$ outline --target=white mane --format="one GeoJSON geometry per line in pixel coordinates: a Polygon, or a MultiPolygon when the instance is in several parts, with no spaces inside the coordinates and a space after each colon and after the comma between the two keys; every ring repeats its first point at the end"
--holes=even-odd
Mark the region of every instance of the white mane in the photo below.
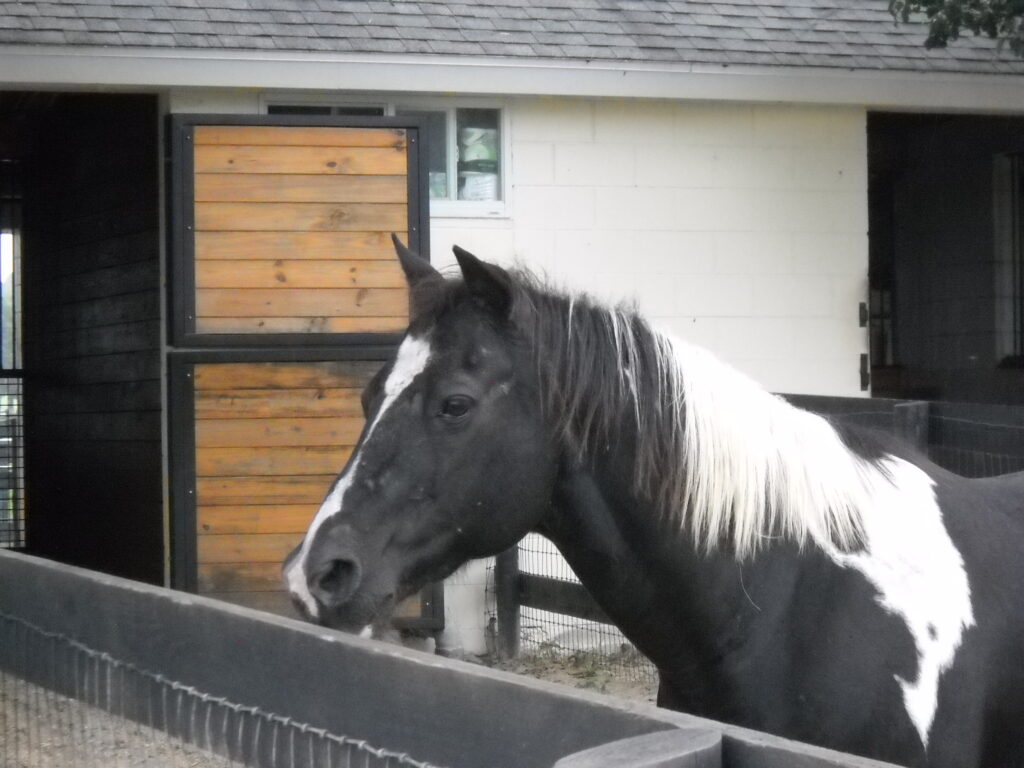
{"type": "Polygon", "coordinates": [[[662,501],[679,514],[699,545],[709,549],[730,541],[739,559],[756,551],[767,537],[780,536],[804,544],[809,539],[828,550],[846,550],[860,542],[863,526],[862,517],[871,484],[879,481],[880,469],[849,451],[831,425],[821,417],[794,407],[703,350],[678,339],[654,332],[658,351],[659,379],[666,390],[659,399],[677,411],[662,421],[673,426],[668,440],[686,471],[667,489],[662,501]]]}

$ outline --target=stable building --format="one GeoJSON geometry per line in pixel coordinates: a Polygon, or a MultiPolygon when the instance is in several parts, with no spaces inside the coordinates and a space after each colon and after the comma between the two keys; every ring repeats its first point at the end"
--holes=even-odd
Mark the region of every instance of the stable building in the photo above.
{"type": "MultiPolygon", "coordinates": [[[[519,7],[406,0],[388,2],[124,0],[116,4],[20,2],[0,8],[0,256],[3,386],[0,461],[6,461],[0,545],[272,610],[288,611],[279,583],[279,562],[300,537],[362,428],[359,389],[394,348],[407,318],[407,295],[388,240],[393,231],[445,268],[454,242],[499,264],[525,264],[557,284],[636,304],[656,323],[715,352],[775,391],[822,395],[907,397],[1018,404],[1024,400],[1024,63],[989,40],[964,37],[945,50],[925,50],[923,24],[895,24],[884,2],[641,2],[593,4],[556,0],[519,7]]],[[[482,638],[483,571],[471,569],[407,606],[406,626],[437,630],[445,617],[482,638]]]]}

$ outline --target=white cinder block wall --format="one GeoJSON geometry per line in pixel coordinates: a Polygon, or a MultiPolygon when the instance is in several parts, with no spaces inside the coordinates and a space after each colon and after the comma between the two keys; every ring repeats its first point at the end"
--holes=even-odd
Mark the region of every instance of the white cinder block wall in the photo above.
{"type": "MultiPolygon", "coordinates": [[[[866,300],[868,267],[866,109],[850,108],[612,100],[526,98],[509,101],[511,190],[506,219],[433,218],[431,248],[435,263],[452,265],[451,244],[457,243],[486,259],[529,266],[562,286],[584,290],[612,301],[633,301],[660,326],[710,349],[773,391],[859,396],[859,355],[868,351],[867,331],[858,326],[858,302],[866,300]]],[[[451,579],[446,589],[448,642],[475,653],[483,651],[485,565],[475,562],[451,579]]]]}
{"type": "MultiPolygon", "coordinates": [[[[867,191],[866,108],[551,98],[508,99],[510,197],[505,218],[431,218],[431,253],[436,264],[454,266],[450,248],[455,242],[489,260],[531,267],[563,287],[581,289],[611,301],[634,301],[658,325],[710,349],[776,392],[859,395],[858,357],[868,351],[866,331],[858,327],[857,305],[867,297],[867,191]]],[[[473,653],[484,653],[486,564],[471,563],[446,582],[446,644],[473,653]]],[[[170,112],[259,113],[259,92],[239,90],[169,91],[164,106],[170,112]]]]}

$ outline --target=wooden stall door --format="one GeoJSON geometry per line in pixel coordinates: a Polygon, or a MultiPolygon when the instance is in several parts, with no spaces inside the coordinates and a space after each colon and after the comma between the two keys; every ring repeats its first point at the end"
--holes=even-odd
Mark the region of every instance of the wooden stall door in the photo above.
{"type": "MultiPolygon", "coordinates": [[[[175,559],[179,585],[240,604],[292,614],[281,580],[281,561],[299,541],[353,449],[363,424],[359,399],[362,388],[381,365],[408,320],[408,291],[390,239],[392,232],[422,249],[426,212],[417,124],[348,125],[262,124],[261,119],[181,118],[176,122],[174,174],[177,198],[171,302],[175,312],[170,356],[187,380],[173,385],[186,406],[188,424],[178,424],[191,466],[171,468],[190,478],[177,497],[189,499],[188,523],[175,532],[188,556],[175,559]]],[[[401,607],[411,623],[432,612],[436,589],[401,607]]]]}
{"type": "MultiPolygon", "coordinates": [[[[340,469],[347,463],[363,424],[360,402],[361,389],[381,364],[370,360],[303,363],[211,363],[194,365],[195,442],[197,493],[196,502],[198,589],[202,594],[286,614],[292,612],[281,586],[281,561],[298,544],[340,469]]],[[[419,615],[421,605],[415,600],[403,605],[400,615],[419,615]]]]}
{"type": "Polygon", "coordinates": [[[179,128],[181,161],[176,178],[180,208],[178,266],[172,298],[176,310],[174,344],[211,346],[297,344],[365,342],[370,335],[401,332],[407,323],[408,292],[390,240],[392,232],[421,252],[425,251],[426,198],[423,194],[416,128],[398,125],[374,127],[236,124],[194,124],[179,128]]]}

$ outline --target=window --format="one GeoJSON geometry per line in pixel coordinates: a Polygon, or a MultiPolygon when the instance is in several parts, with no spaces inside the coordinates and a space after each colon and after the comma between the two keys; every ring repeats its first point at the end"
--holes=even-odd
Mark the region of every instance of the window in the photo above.
{"type": "Polygon", "coordinates": [[[423,121],[427,134],[428,185],[431,202],[431,214],[435,216],[495,216],[504,214],[505,185],[503,112],[500,108],[491,106],[451,106],[434,102],[395,102],[382,105],[364,104],[313,103],[309,102],[287,104],[274,101],[267,106],[268,114],[337,115],[370,116],[390,115],[416,117],[423,121]]]}
{"type": "Polygon", "coordinates": [[[0,548],[20,548],[25,546],[24,456],[24,437],[22,417],[21,302],[20,203],[19,169],[16,162],[0,161],[0,548]]]}

